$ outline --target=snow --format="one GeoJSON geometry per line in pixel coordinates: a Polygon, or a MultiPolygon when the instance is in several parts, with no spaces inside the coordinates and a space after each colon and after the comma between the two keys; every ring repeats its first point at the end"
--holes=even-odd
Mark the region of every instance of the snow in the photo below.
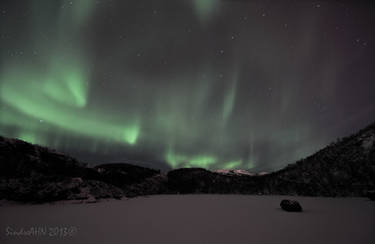
{"type": "Polygon", "coordinates": [[[229,169],[222,169],[218,170],[215,170],[214,172],[225,175],[233,176],[236,175],[241,175],[256,176],[260,176],[268,174],[268,172],[262,172],[256,173],[250,172],[246,170],[240,169],[233,170],[229,169]]]}
{"type": "Polygon", "coordinates": [[[109,243],[126,243],[130,244],[143,243],[183,244],[188,243],[242,243],[251,244],[286,243],[291,244],[296,243],[313,244],[338,243],[342,244],[357,243],[366,244],[375,242],[375,203],[364,198],[323,198],[301,197],[229,195],[161,195],[121,200],[111,200],[90,204],[61,203],[37,205],[26,205],[3,203],[0,207],[0,243],[109,243]],[[7,236],[6,228],[16,231],[21,229],[43,228],[43,226],[52,227],[60,226],[74,229],[72,235],[63,237],[33,236],[7,236]],[[286,198],[298,200],[304,209],[303,213],[293,213],[282,211],[279,206],[280,201],[286,198]]]}
{"type": "Polygon", "coordinates": [[[222,169],[218,170],[214,171],[214,172],[226,175],[247,175],[252,176],[256,175],[256,173],[252,173],[246,170],[239,169],[235,170],[229,170],[222,169]]]}

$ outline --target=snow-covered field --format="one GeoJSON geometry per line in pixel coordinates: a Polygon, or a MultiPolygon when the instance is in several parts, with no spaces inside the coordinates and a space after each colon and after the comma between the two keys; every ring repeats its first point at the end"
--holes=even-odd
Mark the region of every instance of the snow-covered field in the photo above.
{"type": "Polygon", "coordinates": [[[147,243],[177,244],[184,243],[226,243],[231,244],[248,243],[276,243],[301,244],[312,243],[317,244],[332,243],[343,244],[347,243],[358,244],[375,243],[375,203],[363,198],[324,198],[268,196],[222,195],[162,195],[120,200],[112,200],[91,204],[83,204],[63,203],[36,205],[2,204],[0,208],[0,243],[98,243],[102,244],[111,243],[122,243],[126,244],[147,243]],[[295,199],[299,201],[304,209],[303,213],[291,213],[282,211],[279,206],[280,201],[285,198],[295,199]]]}

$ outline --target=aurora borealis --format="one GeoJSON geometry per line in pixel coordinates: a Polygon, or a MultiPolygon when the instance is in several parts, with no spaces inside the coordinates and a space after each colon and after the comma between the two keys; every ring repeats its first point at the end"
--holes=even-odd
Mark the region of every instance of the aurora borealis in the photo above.
{"type": "Polygon", "coordinates": [[[375,55],[374,4],[363,1],[352,3],[348,1],[270,1],[218,0],[152,1],[58,0],[12,1],[0,2],[0,134],[55,148],[90,163],[131,160],[155,168],[202,167],[210,169],[233,168],[257,170],[273,170],[313,153],[337,138],[350,134],[375,120],[375,79],[374,59],[375,55]]]}

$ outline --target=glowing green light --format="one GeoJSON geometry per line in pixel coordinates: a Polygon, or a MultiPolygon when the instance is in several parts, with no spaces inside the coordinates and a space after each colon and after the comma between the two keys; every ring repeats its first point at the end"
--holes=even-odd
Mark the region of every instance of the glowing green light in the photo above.
{"type": "Polygon", "coordinates": [[[197,156],[193,157],[189,160],[189,164],[188,165],[195,167],[197,167],[208,168],[208,167],[216,162],[216,158],[211,156],[197,156]]]}
{"type": "MultiPolygon", "coordinates": [[[[0,100],[10,108],[0,115],[0,126],[12,127],[16,132],[12,134],[21,133],[19,137],[32,142],[37,142],[39,138],[32,135],[39,135],[49,130],[62,133],[70,132],[72,136],[78,135],[108,141],[130,144],[135,144],[139,136],[140,130],[139,124],[134,125],[133,118],[129,118],[124,115],[124,119],[120,118],[115,119],[107,114],[99,112],[97,108],[89,108],[89,86],[91,69],[90,62],[85,52],[85,48],[81,40],[81,28],[89,19],[96,5],[89,1],[74,1],[62,9],[56,17],[56,21],[51,23],[47,22],[52,17],[47,14],[33,16],[34,30],[41,32],[53,25],[54,35],[49,36],[48,42],[43,41],[37,34],[31,42],[40,53],[38,53],[38,62],[26,59],[22,64],[10,62],[3,66],[0,75],[0,100]]],[[[54,6],[47,4],[44,12],[48,13],[54,6]]],[[[40,3],[37,8],[39,12],[40,3]]]]}
{"type": "MultiPolygon", "coordinates": [[[[97,119],[97,114],[61,103],[60,98],[57,98],[45,95],[43,88],[43,77],[30,73],[25,70],[21,75],[17,73],[9,73],[2,77],[0,96],[3,102],[12,107],[25,117],[19,123],[23,124],[22,128],[28,127],[28,121],[43,121],[49,124],[72,132],[90,137],[95,137],[108,140],[108,139],[119,142],[125,142],[131,144],[135,144],[140,130],[139,125],[135,126],[125,126],[108,122],[102,119],[97,119]]],[[[1,116],[1,121],[14,120],[11,115],[5,117],[1,116]]]]}
{"type": "MultiPolygon", "coordinates": [[[[114,56],[115,49],[124,47],[120,42],[113,43],[113,49],[103,51],[115,63],[120,60],[124,66],[119,70],[117,66],[98,58],[97,45],[92,41],[93,27],[97,21],[90,21],[90,17],[101,17],[101,10],[94,16],[95,1],[63,1],[57,3],[51,0],[42,5],[37,1],[31,2],[28,30],[21,33],[7,23],[3,24],[10,36],[19,36],[20,42],[15,46],[24,49],[23,55],[4,55],[0,67],[0,133],[9,136],[67,151],[71,149],[97,153],[118,152],[119,146],[132,145],[120,149],[131,153],[145,150],[157,158],[164,157],[171,167],[200,167],[212,169],[224,167],[229,168],[246,167],[248,158],[239,159],[239,155],[243,155],[242,141],[246,141],[247,129],[253,127],[253,123],[247,123],[256,115],[251,106],[257,106],[256,102],[249,107],[237,106],[245,100],[240,95],[237,68],[243,67],[242,58],[234,58],[240,62],[224,69],[225,75],[219,79],[217,75],[219,63],[203,59],[195,69],[178,69],[164,72],[152,77],[150,72],[135,69],[131,60],[134,50],[147,50],[155,45],[152,41],[138,42],[128,38],[130,47],[114,56]],[[244,113],[240,117],[238,112],[244,113]]],[[[224,1],[219,0],[191,0],[189,7],[196,19],[190,27],[198,31],[209,32],[211,22],[224,1]]],[[[228,48],[222,57],[233,53],[228,48]]]]}
{"type": "Polygon", "coordinates": [[[202,155],[194,156],[190,156],[182,154],[176,154],[172,152],[174,151],[169,150],[166,154],[166,160],[172,168],[182,167],[186,167],[189,168],[194,167],[209,168],[209,167],[217,162],[216,158],[212,156],[202,155]]]}
{"type": "Polygon", "coordinates": [[[123,137],[125,141],[126,142],[132,145],[136,143],[139,133],[139,126],[137,125],[135,126],[131,126],[125,129],[124,133],[124,137],[123,137]]]}
{"type": "Polygon", "coordinates": [[[86,105],[87,94],[88,86],[87,87],[88,82],[85,81],[80,72],[71,72],[73,73],[68,73],[66,78],[67,80],[67,85],[71,94],[72,94],[77,105],[77,106],[82,107],[86,105]]]}
{"type": "Polygon", "coordinates": [[[37,144],[41,145],[45,142],[44,141],[41,134],[37,134],[31,131],[21,131],[16,138],[33,144],[37,144]]]}
{"type": "Polygon", "coordinates": [[[235,103],[236,87],[236,83],[233,83],[232,87],[226,95],[224,100],[223,109],[223,118],[224,122],[226,122],[231,114],[235,103]]]}
{"type": "Polygon", "coordinates": [[[247,169],[251,169],[255,167],[255,163],[253,161],[249,161],[247,165],[247,169]]]}
{"type": "Polygon", "coordinates": [[[83,23],[90,17],[94,10],[95,4],[94,5],[92,1],[75,1],[73,4],[72,15],[74,23],[78,24],[83,23]]]}
{"type": "Polygon", "coordinates": [[[235,161],[231,161],[226,163],[224,169],[233,169],[240,166],[242,164],[242,160],[239,160],[235,161]]]}
{"type": "Polygon", "coordinates": [[[86,105],[87,94],[88,88],[87,83],[79,72],[70,72],[65,69],[67,73],[62,76],[55,74],[44,82],[43,89],[44,93],[49,96],[55,100],[70,106],[83,107],[86,105]]]}
{"type": "Polygon", "coordinates": [[[172,168],[176,168],[182,165],[183,164],[188,162],[188,157],[184,156],[185,155],[181,155],[175,154],[171,149],[167,152],[166,156],[166,160],[172,168]]]}
{"type": "Polygon", "coordinates": [[[217,7],[219,2],[218,0],[194,0],[193,2],[196,12],[197,15],[199,16],[201,20],[205,21],[210,17],[217,7]]]}
{"type": "Polygon", "coordinates": [[[28,132],[23,132],[18,135],[20,136],[17,136],[17,138],[33,144],[37,143],[36,142],[35,134],[28,132]]]}
{"type": "Polygon", "coordinates": [[[0,123],[1,125],[10,126],[14,126],[31,131],[29,130],[34,130],[38,129],[40,125],[40,121],[32,118],[25,118],[25,116],[16,112],[7,110],[3,110],[1,111],[0,112],[0,123]]]}
{"type": "MultiPolygon", "coordinates": [[[[85,46],[81,40],[82,25],[87,23],[94,10],[96,4],[91,1],[73,1],[69,4],[65,4],[60,10],[54,21],[49,22],[52,17],[48,13],[55,9],[52,3],[41,6],[36,2],[32,7],[33,11],[39,12],[42,7],[42,14],[33,16],[30,26],[38,33],[44,33],[46,29],[53,29],[53,34],[47,35],[48,43],[38,35],[32,36],[30,44],[34,50],[38,50],[37,63],[34,58],[26,59],[22,62],[7,62],[1,67],[0,80],[0,93],[1,105],[7,105],[6,109],[1,108],[0,121],[0,128],[11,128],[13,136],[34,143],[46,143],[41,136],[52,131],[54,135],[67,133],[71,136],[82,136],[104,141],[110,141],[132,145],[136,143],[140,133],[140,127],[139,123],[134,124],[134,118],[130,118],[125,114],[120,118],[116,118],[100,111],[97,107],[90,107],[89,101],[91,65],[85,46]]],[[[59,141],[58,136],[54,138],[50,136],[48,142],[50,146],[59,141]]]]}

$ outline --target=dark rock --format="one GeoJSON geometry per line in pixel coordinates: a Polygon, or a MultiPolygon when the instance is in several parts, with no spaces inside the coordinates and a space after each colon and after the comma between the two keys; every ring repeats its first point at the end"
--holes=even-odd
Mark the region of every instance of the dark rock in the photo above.
{"type": "Polygon", "coordinates": [[[373,191],[367,191],[367,196],[371,201],[375,201],[375,190],[371,190],[373,191]]]}
{"type": "Polygon", "coordinates": [[[141,195],[147,195],[164,194],[168,193],[168,183],[166,175],[162,174],[159,174],[146,179],[140,183],[133,184],[129,186],[124,189],[125,195],[128,197],[135,197],[141,195]]]}
{"type": "Polygon", "coordinates": [[[146,179],[155,175],[160,174],[160,170],[156,170],[142,167],[125,163],[113,163],[111,164],[105,164],[99,165],[93,168],[100,174],[95,176],[94,180],[95,179],[114,185],[121,188],[125,188],[127,186],[135,183],[139,183],[146,179]]]}
{"type": "Polygon", "coordinates": [[[169,171],[167,175],[168,179],[168,186],[172,191],[185,194],[188,193],[200,192],[205,193],[209,193],[209,187],[215,185],[213,184],[215,176],[213,172],[200,168],[182,168],[170,171],[169,171]]]}
{"type": "Polygon", "coordinates": [[[291,200],[287,200],[285,199],[281,201],[280,206],[283,210],[290,212],[301,212],[302,210],[302,208],[298,201],[291,200]]]}

